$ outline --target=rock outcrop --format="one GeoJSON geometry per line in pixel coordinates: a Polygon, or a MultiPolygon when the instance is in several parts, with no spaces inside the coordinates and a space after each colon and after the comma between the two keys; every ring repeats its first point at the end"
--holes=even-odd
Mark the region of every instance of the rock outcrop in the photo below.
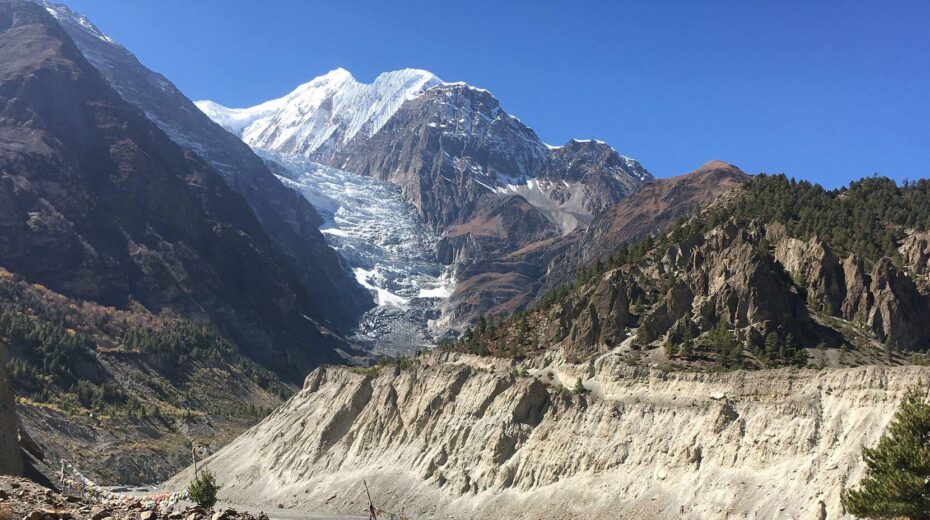
{"type": "Polygon", "coordinates": [[[686,330],[708,331],[721,320],[735,329],[736,336],[745,344],[761,349],[766,335],[774,332],[784,339],[789,333],[804,343],[815,341],[816,335],[804,301],[794,283],[773,255],[766,249],[762,231],[758,225],[745,229],[730,221],[704,234],[686,238],[670,246],[656,266],[647,265],[646,270],[653,278],[666,280],[667,289],[659,295],[658,303],[644,314],[637,336],[641,342],[649,343],[669,333],[678,338],[686,330]]]}
{"type": "Polygon", "coordinates": [[[926,275],[930,274],[930,232],[915,232],[909,234],[900,246],[900,250],[904,263],[913,273],[921,275],[926,275]]]}
{"type": "MultiPolygon", "coordinates": [[[[815,310],[825,312],[830,315],[840,315],[846,292],[844,273],[840,264],[827,243],[814,237],[807,242],[788,237],[784,232],[774,232],[770,229],[768,234],[770,240],[776,243],[774,253],[776,258],[790,274],[796,277],[798,282],[807,289],[808,302],[815,310]]],[[[780,223],[770,227],[784,229],[780,223]]]]}
{"type": "Polygon", "coordinates": [[[895,347],[908,350],[927,347],[930,342],[930,298],[920,293],[914,281],[899,270],[889,258],[882,258],[874,267],[870,276],[871,282],[868,295],[861,303],[858,311],[864,318],[866,324],[881,341],[889,338],[895,347]]]}
{"type": "Polygon", "coordinates": [[[6,355],[4,347],[0,342],[0,474],[11,475],[18,475],[22,473],[23,467],[17,432],[18,421],[15,408],[15,400],[12,388],[5,366],[6,355]]]}
{"type": "MultiPolygon", "coordinates": [[[[619,355],[610,352],[589,363],[572,365],[544,358],[522,366],[463,355],[427,355],[409,369],[363,374],[344,368],[320,368],[307,378],[304,388],[282,408],[204,463],[219,476],[222,496],[312,510],[359,511],[366,506],[361,481],[366,479],[378,506],[427,517],[572,519],[629,518],[813,518],[825,511],[828,518],[847,518],[840,501],[842,491],[862,477],[861,447],[875,444],[895,410],[898,399],[910,386],[925,380],[930,370],[919,367],[870,367],[822,371],[789,369],[723,373],[671,373],[628,366],[619,355]],[[582,380],[585,393],[567,392],[582,380]],[[535,377],[516,376],[524,368],[535,377]]],[[[190,471],[175,477],[169,485],[185,486],[190,471]]]]}
{"type": "MultiPolygon", "coordinates": [[[[807,304],[811,310],[864,324],[880,342],[890,337],[893,346],[906,350],[923,349],[930,343],[930,328],[926,325],[930,316],[930,298],[921,291],[913,279],[899,269],[890,258],[883,257],[868,271],[860,259],[852,254],[840,263],[827,244],[815,237],[807,242],[788,237],[780,223],[769,226],[767,237],[775,244],[774,253],[777,259],[807,293],[807,304]]],[[[920,234],[908,236],[902,249],[904,265],[912,272],[918,272],[923,261],[920,234]]]]}

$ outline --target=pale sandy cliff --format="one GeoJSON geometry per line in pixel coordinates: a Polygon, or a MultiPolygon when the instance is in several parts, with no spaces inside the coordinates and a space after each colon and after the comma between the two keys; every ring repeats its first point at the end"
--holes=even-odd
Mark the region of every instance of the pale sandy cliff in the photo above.
{"type": "MultiPolygon", "coordinates": [[[[409,369],[363,374],[345,368],[323,367],[309,375],[303,389],[275,413],[206,461],[223,485],[222,499],[356,513],[364,508],[362,480],[366,478],[378,504],[389,510],[404,509],[423,518],[845,518],[840,493],[862,477],[861,447],[875,443],[890,420],[905,389],[930,378],[930,369],[917,367],[869,367],[815,371],[791,369],[721,373],[671,373],[627,366],[613,351],[583,365],[569,365],[552,358],[513,370],[508,363],[454,354],[429,354],[409,369]],[[585,393],[571,392],[580,376],[584,381],[585,393]]],[[[190,479],[189,469],[168,484],[180,488],[190,479]]]]}

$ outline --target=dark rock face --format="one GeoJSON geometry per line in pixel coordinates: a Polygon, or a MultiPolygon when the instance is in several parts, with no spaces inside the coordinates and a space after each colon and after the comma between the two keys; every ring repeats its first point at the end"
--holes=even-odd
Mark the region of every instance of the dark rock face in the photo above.
{"type": "Polygon", "coordinates": [[[17,426],[19,422],[16,415],[14,394],[5,368],[6,362],[4,347],[0,343],[0,360],[4,360],[0,365],[0,474],[11,475],[18,475],[22,473],[23,467],[17,433],[17,426]]]}
{"type": "Polygon", "coordinates": [[[622,199],[652,177],[638,162],[620,155],[605,143],[573,140],[561,147],[548,149],[531,129],[502,109],[499,102],[488,91],[461,84],[444,84],[432,88],[404,104],[377,133],[370,137],[359,135],[338,151],[327,150],[313,158],[336,167],[386,180],[401,187],[407,199],[417,207],[427,222],[438,230],[467,221],[477,207],[477,201],[490,194],[501,196],[496,190],[507,184],[524,184],[533,178],[584,183],[580,206],[591,214],[595,214],[622,199]]]}
{"type": "Polygon", "coordinates": [[[308,289],[306,296],[318,310],[313,318],[341,328],[350,327],[361,314],[373,305],[371,295],[358,284],[337,253],[328,246],[318,228],[322,221],[315,208],[298,193],[282,185],[265,164],[247,145],[211,120],[163,76],[148,69],[123,47],[102,35],[87,19],[63,6],[46,4],[89,62],[98,70],[121,97],[142,111],[180,146],[190,148],[219,171],[229,186],[246,200],[264,231],[282,254],[282,259],[308,289]],[[340,298],[332,298],[331,294],[339,294],[340,298]]]}
{"type": "Polygon", "coordinates": [[[770,242],[775,242],[775,258],[807,288],[808,303],[813,309],[835,316],[840,316],[846,292],[844,270],[827,243],[815,237],[806,243],[799,240],[787,237],[782,224],[777,224],[779,231],[769,231],[770,242]]]}
{"type": "Polygon", "coordinates": [[[846,320],[864,319],[867,309],[873,305],[874,299],[869,290],[870,279],[865,270],[864,264],[857,256],[851,255],[843,261],[842,266],[845,285],[845,294],[841,308],[841,316],[846,320]]]}
{"type": "Polygon", "coordinates": [[[860,317],[878,338],[882,340],[889,338],[895,347],[908,350],[918,348],[924,348],[930,341],[930,302],[930,298],[919,292],[913,280],[900,271],[889,258],[882,258],[874,267],[869,276],[870,281],[867,292],[860,298],[854,314],[860,317]]]}
{"type": "Polygon", "coordinates": [[[451,299],[454,310],[453,319],[466,323],[488,312],[499,316],[508,315],[528,302],[532,286],[541,275],[543,267],[552,254],[552,248],[559,235],[553,224],[533,206],[520,196],[512,196],[504,198],[488,196],[478,201],[478,206],[471,220],[450,228],[438,246],[441,261],[456,266],[455,277],[460,280],[451,299]]]}
{"type": "MultiPolygon", "coordinates": [[[[857,256],[849,256],[842,263],[834,256],[827,244],[816,238],[804,242],[786,236],[782,225],[772,225],[769,230],[769,240],[775,243],[775,254],[777,259],[807,292],[807,304],[812,310],[864,324],[881,342],[890,337],[894,346],[907,350],[924,347],[930,340],[930,329],[926,325],[930,316],[930,298],[921,292],[913,279],[901,272],[889,258],[881,258],[869,272],[857,256]]],[[[920,262],[919,241],[911,250],[911,256],[904,255],[904,263],[914,269],[920,262]]]]}
{"type": "Polygon", "coordinates": [[[350,171],[388,181],[400,187],[407,199],[418,208],[428,224],[439,230],[466,221],[476,209],[477,201],[498,185],[498,175],[513,178],[529,178],[545,167],[547,150],[532,130],[504,112],[497,100],[486,91],[462,85],[442,85],[433,88],[403,105],[377,133],[369,138],[359,136],[332,157],[314,157],[322,162],[350,171]]]}
{"type": "Polygon", "coordinates": [[[135,301],[154,311],[167,310],[214,324],[251,357],[296,379],[317,362],[334,359],[333,348],[341,343],[324,332],[310,317],[323,315],[293,275],[243,198],[228,188],[222,177],[199,157],[179,147],[136,108],[124,101],[86,60],[70,38],[44,9],[32,3],[0,3],[0,138],[5,144],[0,149],[0,261],[7,269],[68,296],[120,307],[135,301]]]}

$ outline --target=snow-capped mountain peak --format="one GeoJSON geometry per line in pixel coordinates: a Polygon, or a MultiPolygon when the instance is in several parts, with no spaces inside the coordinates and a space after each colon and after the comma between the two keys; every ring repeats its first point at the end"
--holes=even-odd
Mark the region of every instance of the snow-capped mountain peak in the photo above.
{"type": "Polygon", "coordinates": [[[361,132],[368,137],[378,131],[406,100],[414,98],[431,87],[443,83],[440,79],[428,71],[417,69],[405,69],[381,74],[370,84],[358,82],[346,69],[338,68],[299,86],[287,95],[247,108],[228,108],[211,101],[200,101],[196,103],[209,117],[240,137],[252,147],[309,157],[316,152],[344,144],[361,132]]]}
{"type": "Polygon", "coordinates": [[[54,4],[48,0],[38,0],[35,2],[44,7],[48,13],[52,15],[59,22],[65,24],[74,24],[78,25],[89,34],[106,43],[116,45],[120,45],[101,31],[84,16],[73,11],[65,5],[61,4],[54,4]]]}

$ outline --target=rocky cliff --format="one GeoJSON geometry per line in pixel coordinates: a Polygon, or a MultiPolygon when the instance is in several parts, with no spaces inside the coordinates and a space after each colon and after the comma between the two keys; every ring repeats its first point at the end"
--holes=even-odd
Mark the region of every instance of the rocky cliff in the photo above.
{"type": "MultiPolygon", "coordinates": [[[[709,373],[672,373],[628,366],[618,354],[608,353],[587,364],[571,365],[549,356],[521,366],[462,355],[423,356],[411,368],[363,374],[340,368],[323,367],[309,375],[301,392],[267,419],[205,462],[224,484],[221,496],[316,510],[357,511],[365,508],[362,480],[366,479],[378,506],[433,518],[816,518],[847,518],[840,501],[842,490],[856,483],[863,473],[860,449],[875,443],[892,416],[902,392],[930,376],[930,370],[916,367],[709,373]],[[566,391],[582,382],[582,392],[566,391]]],[[[181,473],[170,484],[184,486],[190,473],[181,473]]]]}
{"type": "Polygon", "coordinates": [[[10,380],[5,367],[6,357],[4,346],[0,342],[0,474],[19,475],[23,469],[17,430],[18,420],[16,414],[14,396],[10,380]]]}
{"type": "Polygon", "coordinates": [[[906,237],[900,248],[904,263],[913,273],[921,275],[926,275],[930,274],[930,232],[913,232],[906,237]]]}

